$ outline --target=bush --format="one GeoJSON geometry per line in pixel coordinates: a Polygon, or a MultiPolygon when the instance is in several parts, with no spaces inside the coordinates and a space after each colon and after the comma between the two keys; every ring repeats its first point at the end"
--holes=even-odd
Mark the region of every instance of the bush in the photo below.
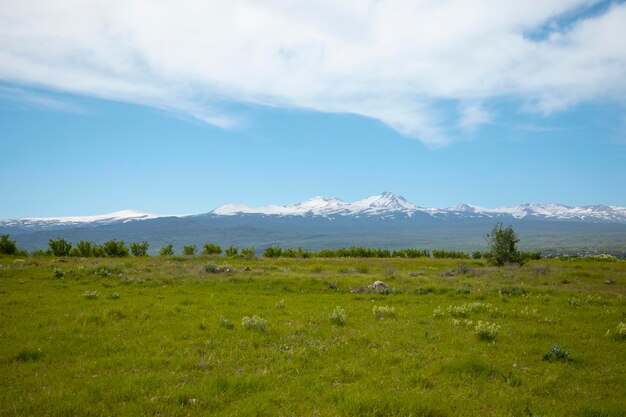
{"type": "Polygon", "coordinates": [[[220,246],[210,243],[205,243],[204,245],[203,254],[206,255],[219,255],[222,253],[222,249],[220,246]]]}
{"type": "Polygon", "coordinates": [[[251,317],[245,315],[242,319],[242,325],[245,329],[254,330],[262,332],[267,332],[267,320],[255,315],[251,317]]]}
{"type": "Polygon", "coordinates": [[[63,271],[59,268],[55,267],[53,270],[55,278],[60,279],[64,278],[65,275],[63,271]]]}
{"type": "Polygon", "coordinates": [[[173,244],[168,244],[160,249],[159,251],[159,255],[162,256],[170,256],[174,254],[173,249],[173,244]]]}
{"type": "Polygon", "coordinates": [[[136,257],[147,256],[147,253],[149,245],[147,241],[143,241],[140,243],[134,242],[130,244],[130,250],[132,255],[136,257]]]}
{"type": "Polygon", "coordinates": [[[234,324],[227,319],[223,317],[220,317],[220,326],[227,329],[232,329],[234,328],[234,324]]]}
{"type": "Polygon", "coordinates": [[[5,234],[1,236],[0,237],[0,254],[2,254],[11,255],[16,254],[17,250],[16,243],[17,242],[9,240],[9,234],[5,234]]]}
{"type": "Polygon", "coordinates": [[[472,259],[479,259],[483,258],[483,256],[482,252],[477,250],[472,253],[472,259]]]}
{"type": "Polygon", "coordinates": [[[250,247],[252,248],[242,248],[241,251],[241,256],[246,259],[254,259],[256,256],[254,247],[250,247]]]}
{"type": "Polygon", "coordinates": [[[35,257],[40,257],[47,256],[51,255],[51,251],[49,249],[45,251],[43,250],[37,249],[32,251],[31,250],[30,256],[35,257]]]}
{"type": "Polygon", "coordinates": [[[385,306],[377,306],[375,305],[372,310],[373,314],[375,315],[377,319],[382,319],[385,317],[395,317],[396,314],[395,307],[385,306]]]}
{"type": "Polygon", "coordinates": [[[86,291],[83,293],[83,297],[90,300],[97,299],[99,296],[99,292],[94,290],[95,291],[86,291]]]}
{"type": "Polygon", "coordinates": [[[460,259],[469,259],[469,255],[463,252],[459,251],[432,250],[432,255],[434,256],[432,257],[441,259],[445,258],[460,259]]]}
{"type": "Polygon", "coordinates": [[[75,257],[89,257],[93,256],[93,246],[96,245],[92,242],[82,240],[77,243],[75,247],[70,250],[70,256],[75,257]]]}
{"type": "Polygon", "coordinates": [[[196,254],[197,250],[197,249],[196,245],[188,245],[183,247],[183,254],[188,256],[192,256],[196,254]]]}
{"type": "Polygon", "coordinates": [[[65,256],[69,256],[72,246],[71,242],[67,242],[64,238],[60,238],[56,240],[50,239],[48,243],[51,253],[55,256],[60,257],[65,256]]]}
{"type": "Polygon", "coordinates": [[[113,257],[125,257],[129,255],[128,249],[125,245],[124,241],[111,240],[103,243],[103,250],[106,256],[113,257]]]}
{"type": "Polygon", "coordinates": [[[501,327],[494,323],[479,321],[478,322],[475,328],[475,332],[480,340],[489,341],[494,341],[500,328],[501,327]]]}
{"type": "Polygon", "coordinates": [[[500,266],[510,263],[517,263],[521,264],[523,261],[520,253],[517,248],[517,243],[519,242],[519,238],[511,226],[503,228],[502,223],[497,223],[490,232],[485,235],[485,239],[487,240],[489,247],[489,257],[494,264],[500,266]]]}
{"type": "Polygon", "coordinates": [[[555,343],[551,346],[547,352],[543,357],[543,361],[556,362],[566,362],[571,360],[570,355],[570,351],[562,349],[560,345],[555,343]]]}
{"type": "Polygon", "coordinates": [[[331,322],[337,325],[342,326],[346,324],[346,320],[347,316],[345,310],[339,306],[336,306],[335,308],[329,317],[331,322]]]}
{"type": "Polygon", "coordinates": [[[281,256],[282,254],[282,250],[280,247],[274,246],[269,246],[264,250],[263,255],[264,257],[269,258],[277,258],[281,256]]]}
{"type": "Polygon", "coordinates": [[[230,247],[226,249],[225,254],[228,257],[236,257],[238,254],[239,250],[238,248],[231,245],[230,247]]]}

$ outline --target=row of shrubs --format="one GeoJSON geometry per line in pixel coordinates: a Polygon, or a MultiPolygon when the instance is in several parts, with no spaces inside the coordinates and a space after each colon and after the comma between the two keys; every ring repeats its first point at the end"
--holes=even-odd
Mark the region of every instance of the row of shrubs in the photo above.
{"type": "MultiPolygon", "coordinates": [[[[490,259],[491,253],[476,251],[470,255],[460,251],[430,250],[410,248],[394,250],[354,246],[349,248],[325,249],[316,252],[305,250],[301,247],[295,249],[276,246],[268,246],[263,252],[263,256],[267,258],[410,258],[426,257],[464,259],[490,259]]],[[[139,242],[132,242],[128,247],[123,240],[109,240],[101,245],[88,241],[80,241],[75,244],[62,238],[48,240],[49,250],[36,250],[30,253],[18,249],[14,241],[9,240],[9,234],[0,236],[0,254],[5,254],[23,256],[42,256],[51,255],[59,257],[126,257],[131,255],[137,257],[148,256],[149,243],[145,241],[139,242]]],[[[234,246],[230,246],[224,250],[218,245],[211,243],[205,243],[200,254],[207,255],[223,255],[230,257],[254,258],[256,255],[254,247],[240,249],[234,246]]],[[[198,249],[196,245],[185,245],[181,254],[189,256],[198,255],[198,249]]],[[[159,249],[159,255],[164,256],[174,255],[173,244],[168,244],[159,249]]],[[[521,252],[522,260],[541,259],[539,252],[521,252]]]]}

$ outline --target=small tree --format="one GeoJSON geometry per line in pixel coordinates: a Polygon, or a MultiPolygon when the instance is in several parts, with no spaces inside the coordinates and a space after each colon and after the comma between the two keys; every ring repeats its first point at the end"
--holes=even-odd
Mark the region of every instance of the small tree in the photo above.
{"type": "Polygon", "coordinates": [[[168,244],[160,249],[159,251],[159,255],[162,256],[168,256],[173,255],[173,244],[168,244]]]}
{"type": "Polygon", "coordinates": [[[270,246],[264,249],[263,256],[267,258],[276,258],[281,257],[283,251],[281,247],[275,246],[270,246]]]}
{"type": "Polygon", "coordinates": [[[16,254],[17,250],[16,243],[17,242],[9,240],[9,234],[5,234],[1,236],[0,237],[0,254],[4,254],[11,255],[16,254]]]}
{"type": "Polygon", "coordinates": [[[197,249],[196,245],[189,245],[183,247],[183,251],[184,255],[191,256],[195,255],[197,251],[197,249]]]}
{"type": "Polygon", "coordinates": [[[144,241],[140,243],[134,242],[130,244],[130,246],[131,254],[136,257],[147,256],[147,251],[149,246],[148,242],[144,241]]]}
{"type": "Polygon", "coordinates": [[[500,266],[509,263],[522,263],[522,259],[520,253],[517,248],[517,244],[520,240],[510,224],[507,228],[503,228],[502,223],[497,223],[490,232],[486,234],[485,239],[487,240],[489,247],[488,255],[493,263],[500,266]]]}
{"type": "Polygon", "coordinates": [[[67,242],[62,238],[56,239],[58,240],[49,239],[49,246],[50,250],[54,256],[62,257],[63,256],[69,256],[72,246],[71,242],[67,242]]]}
{"type": "Polygon", "coordinates": [[[93,256],[93,246],[92,242],[86,241],[79,241],[74,248],[72,248],[70,252],[70,256],[77,257],[88,257],[93,256]]]}
{"type": "Polygon", "coordinates": [[[254,246],[249,248],[242,248],[241,251],[241,257],[245,258],[246,259],[252,259],[256,257],[254,246]]]}
{"type": "Polygon", "coordinates": [[[129,255],[128,249],[125,245],[124,241],[109,240],[103,244],[103,249],[106,255],[110,257],[125,257],[129,255]]]}
{"type": "Polygon", "coordinates": [[[226,249],[225,254],[228,257],[236,257],[238,254],[239,250],[238,248],[231,245],[230,247],[226,249]]]}
{"type": "Polygon", "coordinates": [[[203,254],[208,255],[220,255],[222,252],[222,248],[219,246],[215,244],[211,243],[206,243],[203,250],[203,254]]]}

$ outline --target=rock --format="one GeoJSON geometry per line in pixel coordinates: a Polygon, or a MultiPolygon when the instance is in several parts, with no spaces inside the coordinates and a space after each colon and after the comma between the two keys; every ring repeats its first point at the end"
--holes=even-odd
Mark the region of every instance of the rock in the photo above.
{"type": "Polygon", "coordinates": [[[247,266],[242,269],[243,272],[247,272],[251,271],[251,268],[247,266]]]}
{"type": "Polygon", "coordinates": [[[604,279],[604,284],[611,285],[612,285],[616,282],[614,280],[610,279],[606,279],[605,281],[604,279]]]}
{"type": "Polygon", "coordinates": [[[367,287],[370,289],[376,289],[374,290],[382,289],[386,289],[390,287],[384,282],[382,281],[375,281],[375,282],[367,287]]]}

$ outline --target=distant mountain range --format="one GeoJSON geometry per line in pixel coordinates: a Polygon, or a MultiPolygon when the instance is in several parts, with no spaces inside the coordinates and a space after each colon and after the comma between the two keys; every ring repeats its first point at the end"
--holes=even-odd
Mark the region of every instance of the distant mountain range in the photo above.
{"type": "Polygon", "coordinates": [[[462,250],[485,249],[484,234],[498,221],[515,226],[526,248],[563,251],[597,250],[626,253],[626,207],[600,205],[573,207],[557,204],[543,204],[533,203],[491,209],[465,204],[447,208],[428,208],[415,205],[390,191],[350,203],[334,197],[316,197],[297,203],[283,206],[275,205],[255,208],[234,204],[227,204],[205,214],[166,216],[127,210],[96,216],[12,219],[0,221],[0,233],[10,233],[22,247],[29,250],[47,247],[48,238],[64,237],[73,241],[88,240],[99,242],[111,239],[123,239],[127,241],[148,240],[154,252],[163,244],[172,243],[177,247],[187,244],[201,245],[205,242],[214,242],[223,245],[253,246],[260,250],[269,245],[302,246],[308,249],[357,245],[395,248],[402,247],[440,248],[462,250]]]}

